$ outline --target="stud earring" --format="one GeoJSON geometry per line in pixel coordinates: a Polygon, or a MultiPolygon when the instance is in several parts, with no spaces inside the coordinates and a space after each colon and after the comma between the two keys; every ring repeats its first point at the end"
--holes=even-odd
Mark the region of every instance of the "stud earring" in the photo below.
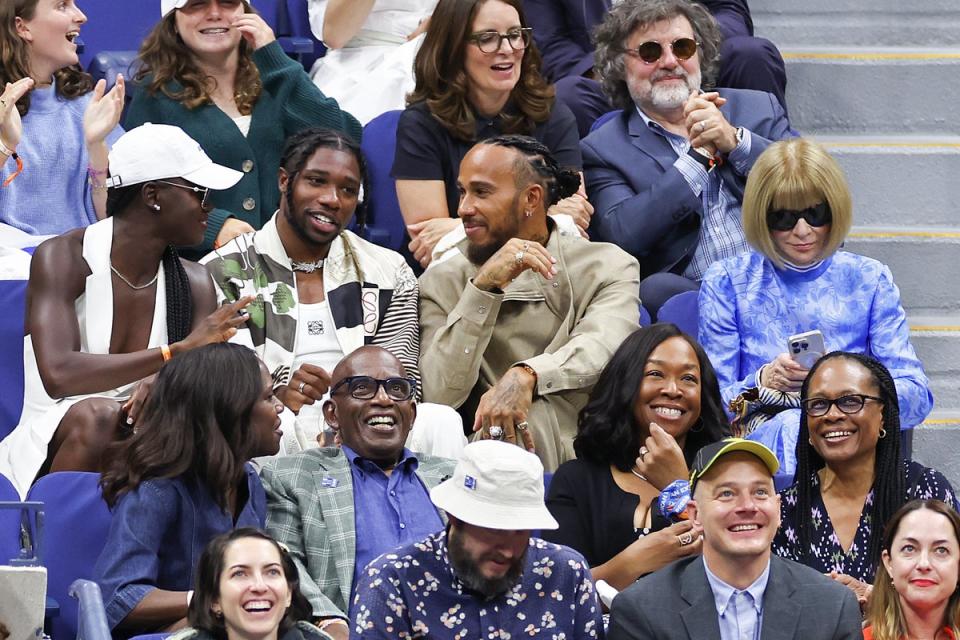
{"type": "Polygon", "coordinates": [[[160,211],[161,208],[159,204],[156,203],[152,205],[152,208],[156,211],[160,211]]]}
{"type": "Polygon", "coordinates": [[[525,217],[529,218],[532,217],[532,211],[530,210],[525,210],[525,217]]]}

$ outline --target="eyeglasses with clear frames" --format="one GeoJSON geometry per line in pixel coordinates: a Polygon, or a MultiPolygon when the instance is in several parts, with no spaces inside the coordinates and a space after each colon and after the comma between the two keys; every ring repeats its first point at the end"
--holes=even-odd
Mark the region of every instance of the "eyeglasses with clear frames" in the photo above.
{"type": "Polygon", "coordinates": [[[163,180],[155,180],[152,182],[156,182],[176,187],[193,191],[196,193],[201,194],[201,207],[208,208],[211,189],[207,187],[202,187],[185,185],[163,180]]]}
{"type": "Polygon", "coordinates": [[[500,33],[496,31],[492,30],[483,31],[471,34],[467,39],[476,45],[482,53],[495,53],[501,48],[503,40],[507,40],[512,50],[517,51],[523,50],[529,45],[532,33],[532,28],[524,28],[512,29],[505,33],[500,33]]]}
{"type": "Polygon", "coordinates": [[[848,415],[857,413],[862,410],[867,400],[871,400],[882,403],[884,399],[864,394],[848,394],[835,399],[821,398],[810,398],[803,401],[804,407],[808,416],[819,417],[826,415],[830,410],[831,406],[836,405],[841,412],[848,415]]]}
{"type": "Polygon", "coordinates": [[[330,389],[330,396],[334,395],[346,385],[349,394],[354,398],[360,400],[370,400],[376,396],[382,385],[388,397],[395,401],[404,401],[412,398],[416,390],[416,380],[411,378],[393,377],[382,379],[377,379],[370,376],[350,376],[344,378],[330,389]]]}

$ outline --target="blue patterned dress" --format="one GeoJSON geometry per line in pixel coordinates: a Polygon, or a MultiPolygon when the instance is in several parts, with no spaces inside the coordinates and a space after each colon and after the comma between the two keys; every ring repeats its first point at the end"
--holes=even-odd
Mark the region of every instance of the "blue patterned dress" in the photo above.
{"type": "MultiPolygon", "coordinates": [[[[797,484],[793,485],[780,493],[782,514],[781,525],[773,542],[773,552],[782,557],[803,563],[823,573],[834,570],[872,584],[876,567],[872,566],[867,555],[871,535],[882,535],[885,522],[875,526],[871,519],[870,507],[873,503],[874,493],[872,489],[867,495],[853,542],[847,551],[843,550],[821,497],[819,476],[815,471],[810,480],[812,487],[810,513],[799,513],[797,507],[797,484]],[[804,558],[799,545],[798,524],[802,518],[809,518],[813,528],[810,544],[811,558],[804,558]]],[[[939,499],[956,508],[956,496],[948,480],[939,472],[915,462],[909,462],[907,474],[907,493],[910,499],[939,499]]]]}
{"type": "MultiPolygon", "coordinates": [[[[716,370],[725,404],[747,389],[756,387],[758,370],[786,350],[789,336],[817,329],[822,332],[827,351],[841,350],[872,355],[888,368],[896,384],[903,430],[920,424],[933,407],[933,398],[925,372],[909,339],[909,327],[889,268],[876,260],[841,250],[810,271],[779,268],[757,251],[714,263],[706,273],[699,293],[699,340],[716,370]]],[[[780,412],[747,437],[767,444],[776,454],[782,466],[777,478],[778,487],[790,485],[796,466],[795,449],[799,425],[799,408],[780,412]]]]}

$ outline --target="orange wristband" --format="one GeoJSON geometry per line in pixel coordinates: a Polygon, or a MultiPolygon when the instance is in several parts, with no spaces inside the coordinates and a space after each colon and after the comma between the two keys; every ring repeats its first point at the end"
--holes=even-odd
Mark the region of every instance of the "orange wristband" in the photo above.
{"type": "Polygon", "coordinates": [[[164,362],[171,360],[173,356],[169,346],[166,344],[161,344],[160,347],[161,352],[164,362]]]}

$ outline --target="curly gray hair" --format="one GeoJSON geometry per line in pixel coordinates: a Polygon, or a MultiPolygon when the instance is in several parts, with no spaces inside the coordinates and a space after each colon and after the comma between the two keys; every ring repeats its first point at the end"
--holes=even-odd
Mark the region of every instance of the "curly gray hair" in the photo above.
{"type": "Polygon", "coordinates": [[[697,41],[703,87],[712,87],[719,67],[720,47],[722,37],[716,21],[706,8],[699,4],[686,0],[624,0],[612,8],[605,19],[594,31],[596,64],[595,69],[601,80],[602,88],[616,107],[623,109],[632,107],[633,103],[625,80],[624,43],[635,30],[646,28],[662,20],[668,20],[683,15],[690,23],[697,41]]]}

